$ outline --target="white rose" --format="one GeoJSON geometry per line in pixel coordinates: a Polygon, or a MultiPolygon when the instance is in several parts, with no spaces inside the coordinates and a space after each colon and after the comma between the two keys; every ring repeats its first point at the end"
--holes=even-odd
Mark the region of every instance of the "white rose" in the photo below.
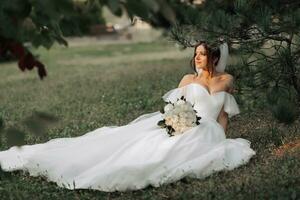
{"type": "Polygon", "coordinates": [[[174,115],[178,115],[180,112],[181,111],[177,108],[173,110],[172,111],[173,116],[174,115]]]}
{"type": "Polygon", "coordinates": [[[175,130],[176,133],[180,133],[181,129],[180,127],[177,127],[175,130]]]}
{"type": "Polygon", "coordinates": [[[174,109],[167,112],[168,116],[173,116],[174,114],[174,110],[174,109]]]}
{"type": "Polygon", "coordinates": [[[182,122],[180,120],[177,124],[177,125],[179,128],[183,126],[184,126],[182,122]]]}
{"type": "Polygon", "coordinates": [[[186,110],[186,104],[181,104],[180,107],[181,112],[185,112],[186,110]]]}
{"type": "Polygon", "coordinates": [[[192,108],[193,105],[188,101],[186,101],[186,104],[187,106],[192,108]]]}
{"type": "Polygon", "coordinates": [[[174,106],[171,104],[167,104],[164,108],[165,113],[166,112],[170,112],[169,111],[173,110],[174,106]]]}
{"type": "Polygon", "coordinates": [[[194,108],[191,107],[191,105],[188,105],[191,103],[186,102],[183,106],[183,110],[185,111],[189,111],[194,108]]]}
{"type": "Polygon", "coordinates": [[[186,117],[186,113],[185,112],[181,112],[180,114],[179,112],[179,117],[181,118],[185,118],[186,117]]]}
{"type": "Polygon", "coordinates": [[[172,118],[169,116],[165,118],[165,122],[167,125],[171,125],[172,123],[172,118]]]}
{"type": "Polygon", "coordinates": [[[179,117],[176,115],[175,114],[172,118],[173,122],[176,123],[179,121],[179,117]]]}
{"type": "Polygon", "coordinates": [[[194,111],[190,111],[189,113],[188,111],[188,116],[192,118],[192,117],[196,117],[196,113],[194,111]]]}
{"type": "Polygon", "coordinates": [[[175,101],[175,105],[181,105],[185,104],[185,101],[180,99],[180,101],[179,99],[176,103],[175,101]]]}
{"type": "Polygon", "coordinates": [[[184,118],[181,118],[180,120],[181,124],[185,125],[187,122],[188,121],[184,118]]]}
{"type": "Polygon", "coordinates": [[[183,112],[183,108],[184,104],[179,104],[181,105],[177,105],[177,110],[180,110],[178,111],[183,112]]]}
{"type": "Polygon", "coordinates": [[[193,124],[193,120],[189,118],[187,118],[186,121],[186,125],[190,126],[191,125],[193,124]]]}

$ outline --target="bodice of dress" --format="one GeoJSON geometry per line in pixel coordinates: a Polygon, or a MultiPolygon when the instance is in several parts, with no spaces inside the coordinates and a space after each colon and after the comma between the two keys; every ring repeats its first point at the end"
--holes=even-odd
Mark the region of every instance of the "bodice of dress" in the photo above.
{"type": "Polygon", "coordinates": [[[233,95],[225,91],[221,91],[211,94],[207,90],[205,87],[197,83],[192,83],[182,87],[173,89],[164,94],[162,97],[165,102],[171,102],[173,103],[183,95],[186,99],[186,100],[190,102],[194,105],[194,109],[197,111],[197,115],[204,118],[210,118],[216,121],[222,108],[224,105],[224,110],[228,115],[229,119],[230,118],[235,115],[240,113],[240,110],[236,101],[233,95]]]}

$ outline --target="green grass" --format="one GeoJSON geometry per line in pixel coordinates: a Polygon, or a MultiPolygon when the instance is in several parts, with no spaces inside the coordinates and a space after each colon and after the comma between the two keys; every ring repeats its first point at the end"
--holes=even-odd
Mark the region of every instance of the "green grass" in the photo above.
{"type": "MultiPolygon", "coordinates": [[[[86,45],[75,47],[71,47],[71,52],[69,47],[62,47],[55,45],[51,50],[51,55],[50,60],[53,56],[58,57],[65,59],[71,59],[81,57],[104,57],[111,56],[128,55],[137,54],[150,52],[163,51],[174,49],[174,47],[170,45],[167,41],[156,41],[152,42],[140,42],[118,45],[120,44],[107,44],[99,45],[98,43],[91,45],[86,45]]],[[[48,50],[43,48],[39,48],[37,53],[42,54],[44,57],[48,50]]]]}
{"type": "MultiPolygon", "coordinates": [[[[180,52],[171,44],[161,41],[153,43],[118,44],[108,45],[96,44],[92,46],[75,47],[65,48],[56,46],[51,50],[38,49],[34,52],[40,55],[40,59],[47,65],[48,75],[45,80],[40,81],[36,73],[32,71],[23,73],[19,71],[15,63],[9,63],[1,64],[0,87],[0,114],[3,118],[7,127],[21,127],[20,123],[26,117],[31,115],[33,111],[44,111],[57,116],[61,119],[59,124],[49,130],[46,139],[78,136],[105,125],[121,125],[126,124],[142,114],[159,110],[163,104],[161,96],[170,89],[177,87],[179,81],[183,75],[190,72],[188,56],[179,56],[185,53],[180,52]]],[[[146,199],[294,199],[299,198],[300,192],[300,153],[299,148],[292,152],[288,151],[282,156],[275,156],[272,152],[282,143],[288,143],[299,139],[300,124],[298,119],[293,125],[287,126],[277,123],[267,110],[261,110],[251,113],[245,113],[241,107],[242,113],[230,120],[227,137],[232,138],[242,137],[251,141],[251,146],[258,153],[247,164],[231,171],[222,171],[214,174],[202,180],[187,178],[177,182],[157,188],[150,187],[137,191],[107,193],[99,191],[83,190],[72,191],[58,187],[55,183],[47,182],[43,177],[31,177],[21,171],[0,174],[0,199],[146,199]]],[[[29,145],[45,141],[45,140],[26,134],[26,141],[29,145]]],[[[5,141],[1,145],[1,150],[7,149],[5,141]]]]}

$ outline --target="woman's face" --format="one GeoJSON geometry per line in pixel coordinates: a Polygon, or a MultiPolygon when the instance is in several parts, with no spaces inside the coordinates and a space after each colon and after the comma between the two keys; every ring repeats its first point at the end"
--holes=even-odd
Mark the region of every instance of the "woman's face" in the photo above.
{"type": "Polygon", "coordinates": [[[195,63],[196,68],[201,69],[205,69],[207,66],[207,55],[205,47],[202,45],[200,45],[196,48],[195,63]]]}

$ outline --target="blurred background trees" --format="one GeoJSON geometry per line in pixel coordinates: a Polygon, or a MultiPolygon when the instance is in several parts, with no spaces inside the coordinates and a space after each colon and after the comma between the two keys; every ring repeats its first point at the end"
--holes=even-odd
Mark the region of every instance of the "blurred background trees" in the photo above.
{"type": "Polygon", "coordinates": [[[74,1],[73,4],[73,11],[69,14],[71,15],[66,15],[60,20],[59,25],[61,28],[62,32],[64,36],[78,36],[89,35],[90,33],[90,27],[97,24],[105,25],[105,19],[103,18],[102,11],[102,7],[99,1],[74,1]]]}
{"type": "Polygon", "coordinates": [[[13,57],[18,60],[18,65],[21,70],[32,70],[35,66],[38,70],[38,76],[42,79],[47,75],[45,67],[42,62],[38,60],[32,54],[25,44],[29,44],[36,48],[40,46],[50,49],[55,42],[67,46],[67,42],[63,36],[88,35],[92,25],[104,25],[105,21],[101,12],[103,6],[107,6],[116,16],[121,16],[125,10],[131,19],[135,16],[139,16],[156,27],[160,26],[165,27],[169,27],[171,22],[175,22],[175,15],[173,11],[166,1],[159,0],[157,1],[143,1],[131,0],[127,1],[113,0],[22,0],[3,0],[0,5],[0,49],[1,61],[13,57]]]}

